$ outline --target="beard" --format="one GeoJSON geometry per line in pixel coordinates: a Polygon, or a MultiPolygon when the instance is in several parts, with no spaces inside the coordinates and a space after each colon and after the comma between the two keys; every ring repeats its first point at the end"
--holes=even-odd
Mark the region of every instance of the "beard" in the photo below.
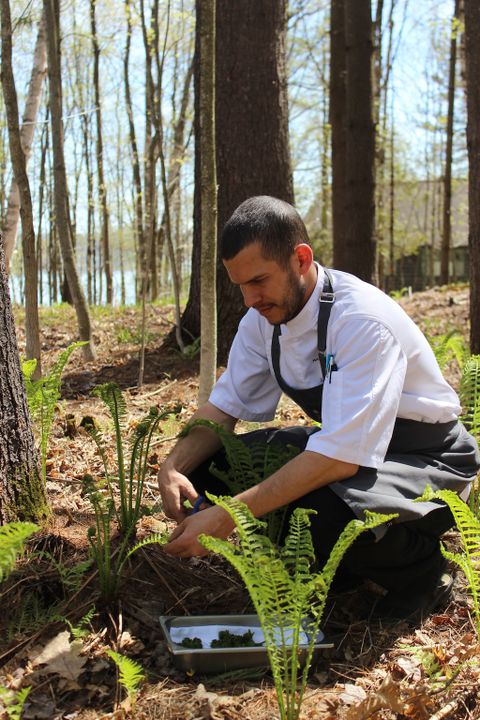
{"type": "Polygon", "coordinates": [[[293,271],[294,270],[289,269],[287,280],[286,294],[282,305],[284,310],[284,316],[280,322],[283,324],[293,319],[301,310],[305,303],[306,288],[302,278],[298,278],[293,271]]]}

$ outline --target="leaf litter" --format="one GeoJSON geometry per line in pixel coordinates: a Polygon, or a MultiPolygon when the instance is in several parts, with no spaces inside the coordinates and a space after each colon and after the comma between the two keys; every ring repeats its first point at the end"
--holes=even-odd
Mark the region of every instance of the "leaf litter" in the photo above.
{"type": "MultiPolygon", "coordinates": [[[[84,472],[101,475],[102,463],[80,423],[84,416],[92,416],[108,431],[109,420],[98,399],[89,394],[97,383],[116,381],[125,393],[131,428],[152,404],[182,403],[182,410],[175,423],[166,422],[150,457],[146,501],[153,505],[158,499],[155,476],[162,459],[173,445],[173,438],[195,409],[198,383],[198,358],[185,361],[161,343],[172,324],[172,308],[148,308],[149,340],[146,353],[145,386],[137,389],[139,309],[130,308],[101,314],[94,320],[97,360],[85,364],[78,350],[68,364],[50,443],[47,486],[53,515],[41,535],[34,539],[25,558],[1,589],[0,646],[0,683],[16,692],[20,687],[32,686],[22,717],[74,720],[133,717],[139,720],[272,720],[279,717],[273,687],[269,675],[231,678],[186,674],[174,668],[159,629],[158,616],[248,612],[251,603],[237,575],[218,556],[176,561],[155,545],[144,548],[131,558],[118,603],[107,611],[96,608],[83,637],[76,640],[70,629],[96,604],[95,569],[91,566],[78,579],[72,570],[71,586],[65,585],[65,568],[74,568],[88,557],[86,533],[92,521],[91,509],[82,496],[80,482],[84,472]],[[111,648],[141,663],[148,677],[132,712],[117,685],[115,668],[105,652],[111,648]]],[[[302,710],[302,720],[389,720],[405,718],[413,720],[470,720],[479,717],[480,646],[474,634],[464,579],[457,575],[451,605],[414,629],[403,623],[388,627],[362,621],[362,606],[368,607],[378,589],[367,587],[330,598],[323,630],[336,644],[313,670],[302,710]]],[[[436,288],[401,300],[403,307],[430,336],[455,329],[468,336],[468,288],[436,288]]],[[[75,340],[73,310],[63,307],[58,318],[52,309],[42,326],[43,363],[48,368],[61,350],[75,340]]],[[[309,421],[289,399],[282,399],[275,421],[280,425],[304,424],[309,421]]],[[[139,538],[173,525],[160,511],[140,521],[139,538]]],[[[458,388],[459,373],[453,362],[445,371],[450,382],[458,388]]],[[[25,349],[21,318],[17,321],[20,350],[25,349]]],[[[447,542],[455,546],[455,532],[449,532],[447,542]]]]}

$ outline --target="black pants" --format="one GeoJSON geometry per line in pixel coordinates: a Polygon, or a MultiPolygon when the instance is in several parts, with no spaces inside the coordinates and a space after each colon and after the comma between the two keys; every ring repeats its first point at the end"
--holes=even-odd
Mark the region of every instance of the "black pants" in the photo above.
{"type": "MultiPolygon", "coordinates": [[[[440,550],[439,537],[455,523],[448,507],[439,505],[439,508],[418,519],[391,525],[381,539],[377,541],[372,531],[365,531],[352,545],[345,555],[337,575],[337,584],[356,578],[368,578],[388,590],[396,593],[409,592],[409,588],[414,588],[417,593],[435,583],[445,563],[440,550]]],[[[328,487],[324,486],[309,493],[288,506],[289,515],[296,506],[314,509],[317,514],[311,516],[312,539],[318,563],[322,567],[344,527],[356,516],[349,506],[328,487]]],[[[238,436],[248,445],[253,441],[273,442],[277,440],[304,448],[309,435],[318,429],[301,427],[281,430],[266,429],[238,436]]],[[[212,460],[221,470],[226,467],[225,453],[222,449],[211,459],[205,462],[189,476],[198,493],[204,494],[206,490],[217,495],[229,494],[224,484],[208,471],[212,460]]]]}

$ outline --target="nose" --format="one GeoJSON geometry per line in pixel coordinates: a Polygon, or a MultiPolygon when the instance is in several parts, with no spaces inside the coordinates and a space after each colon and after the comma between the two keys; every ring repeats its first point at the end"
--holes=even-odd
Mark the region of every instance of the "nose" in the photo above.
{"type": "Polygon", "coordinates": [[[255,307],[253,306],[258,305],[261,298],[257,288],[251,286],[241,285],[240,287],[243,297],[244,304],[248,308],[255,307]]]}

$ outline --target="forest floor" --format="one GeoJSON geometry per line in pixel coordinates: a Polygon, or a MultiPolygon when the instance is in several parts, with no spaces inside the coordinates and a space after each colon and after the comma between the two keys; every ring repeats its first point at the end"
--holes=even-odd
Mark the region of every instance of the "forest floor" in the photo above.
{"type": "MultiPolygon", "coordinates": [[[[84,363],[80,349],[73,354],[65,373],[61,401],[55,416],[47,463],[47,487],[51,513],[48,522],[29,544],[26,555],[0,590],[0,685],[15,690],[28,686],[32,687],[21,716],[27,720],[38,718],[78,720],[131,717],[140,720],[273,720],[279,717],[273,683],[267,672],[209,675],[175,669],[159,624],[160,615],[203,615],[251,612],[250,600],[239,578],[219,556],[179,561],[166,555],[158,545],[150,545],[134,554],[123,579],[119,599],[108,608],[99,607],[96,570],[91,566],[81,576],[72,569],[88,557],[87,530],[93,521],[92,508],[80,492],[83,474],[101,475],[102,465],[93,442],[80,425],[83,417],[93,416],[111,441],[110,457],[114,457],[113,432],[106,408],[90,391],[100,383],[114,381],[123,389],[128,411],[128,428],[133,428],[152,404],[163,408],[180,403],[181,411],[163,423],[149,458],[150,475],[144,500],[153,505],[158,499],[155,474],[177,433],[197,406],[198,358],[185,360],[175,350],[162,348],[162,340],[173,325],[173,308],[156,306],[148,308],[144,386],[137,388],[140,311],[135,308],[98,309],[93,312],[97,360],[84,363]],[[110,647],[140,663],[147,677],[132,709],[117,681],[115,665],[106,652],[110,647]],[[83,639],[74,640],[74,631],[93,607],[83,639]]],[[[414,627],[402,622],[392,626],[365,620],[379,590],[369,585],[329,598],[322,628],[334,649],[323,651],[311,673],[302,712],[302,719],[347,720],[410,718],[414,720],[470,720],[480,717],[480,654],[465,580],[460,573],[456,576],[453,598],[448,607],[414,627]]],[[[425,291],[399,301],[428,335],[440,337],[454,329],[468,337],[468,288],[450,287],[425,291]]],[[[75,340],[75,315],[69,306],[42,310],[42,347],[44,367],[50,367],[61,351],[75,340]]],[[[279,425],[304,424],[309,420],[289,401],[283,399],[274,422],[279,425]]],[[[138,538],[172,527],[160,510],[140,522],[138,538]]],[[[24,347],[22,311],[18,310],[16,318],[20,352],[24,347]]],[[[452,362],[446,372],[451,383],[458,388],[459,370],[452,362]]],[[[458,546],[458,535],[452,530],[445,538],[450,549],[458,546]]]]}

